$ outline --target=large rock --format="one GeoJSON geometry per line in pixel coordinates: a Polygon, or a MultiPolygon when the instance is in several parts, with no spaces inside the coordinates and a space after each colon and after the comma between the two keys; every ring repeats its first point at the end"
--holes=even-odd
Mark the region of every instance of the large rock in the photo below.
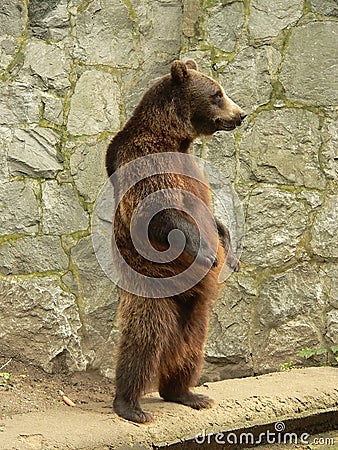
{"type": "Polygon", "coordinates": [[[196,27],[199,18],[202,12],[201,10],[202,6],[200,0],[183,0],[183,10],[182,27],[182,31],[186,37],[194,37],[196,31],[196,27]]]}
{"type": "Polygon", "coordinates": [[[262,373],[279,371],[281,365],[288,364],[292,365],[297,364],[304,366],[304,358],[298,356],[299,351],[306,347],[317,348],[322,345],[318,338],[320,332],[308,319],[301,318],[292,320],[276,328],[272,328],[264,331],[255,333],[253,338],[251,344],[254,349],[253,355],[254,365],[254,372],[259,374],[262,373]]]}
{"type": "Polygon", "coordinates": [[[240,51],[232,62],[225,66],[220,73],[219,80],[228,95],[248,113],[258,106],[267,103],[270,99],[272,92],[271,80],[275,74],[280,56],[277,50],[271,50],[268,46],[258,48],[248,47],[240,51]]]}
{"type": "Polygon", "coordinates": [[[85,6],[80,8],[77,17],[75,29],[76,42],[74,52],[75,57],[91,64],[107,64],[116,67],[135,67],[137,64],[137,58],[135,53],[133,35],[133,21],[131,16],[125,3],[118,0],[94,0],[85,6]]]}
{"type": "Polygon", "coordinates": [[[181,32],[182,10],[182,5],[176,1],[171,2],[153,2],[150,5],[150,13],[151,20],[144,23],[140,21],[141,34],[141,48],[143,59],[151,58],[154,53],[160,52],[166,55],[170,54],[174,56],[178,55],[181,48],[181,32]]]}
{"type": "Polygon", "coordinates": [[[244,4],[237,2],[235,2],[228,5],[222,5],[211,11],[209,17],[207,24],[207,28],[208,42],[225,52],[231,52],[233,51],[240,34],[243,28],[244,22],[244,4]],[[230,22],[232,26],[229,26],[230,22]]]}
{"type": "Polygon", "coordinates": [[[71,250],[72,261],[78,268],[82,292],[84,296],[84,312],[86,316],[86,321],[93,327],[99,330],[105,339],[109,335],[113,319],[117,304],[118,297],[116,285],[107,276],[100,266],[95,253],[92,243],[92,237],[88,236],[80,240],[71,250]],[[105,321],[104,323],[94,318],[95,314],[101,314],[105,321]]]}
{"type": "Polygon", "coordinates": [[[37,123],[39,119],[40,93],[34,88],[29,85],[22,83],[7,83],[0,81],[0,124],[9,125],[19,123],[37,123]]]}
{"type": "Polygon", "coordinates": [[[116,286],[107,276],[98,263],[93,247],[91,238],[90,236],[80,240],[71,250],[71,255],[73,263],[78,269],[77,285],[70,285],[76,281],[65,277],[64,281],[71,286],[73,292],[79,291],[82,301],[82,311],[85,323],[86,349],[87,356],[91,367],[96,368],[100,368],[100,371],[107,376],[113,376],[113,354],[118,335],[115,319],[118,301],[118,294],[116,286]]]}
{"type": "Polygon", "coordinates": [[[62,248],[60,238],[56,236],[30,236],[7,241],[0,246],[0,272],[4,274],[26,274],[39,272],[58,271],[67,270],[69,261],[67,256],[62,248]]]}
{"type": "Polygon", "coordinates": [[[336,22],[326,22],[308,23],[308,24],[292,30],[287,52],[280,75],[280,80],[283,84],[288,98],[294,101],[302,102],[311,105],[329,105],[337,103],[338,81],[335,68],[338,55],[338,48],[336,44],[338,37],[338,31],[336,22]]]}
{"type": "Polygon", "coordinates": [[[86,201],[93,202],[97,199],[100,189],[104,183],[108,181],[108,177],[105,166],[105,157],[109,141],[105,139],[105,140],[99,142],[83,144],[77,147],[75,151],[71,156],[70,161],[70,165],[71,175],[73,176],[77,189],[86,201]]]}
{"type": "Polygon", "coordinates": [[[329,306],[338,309],[338,265],[334,262],[325,264],[321,265],[319,274],[323,282],[323,290],[328,300],[329,306]]]}
{"type": "Polygon", "coordinates": [[[24,30],[25,26],[25,17],[27,13],[27,9],[26,4],[24,0],[2,0],[1,4],[0,17],[0,35],[18,36],[22,34],[24,30]]]}
{"type": "Polygon", "coordinates": [[[60,286],[60,280],[56,277],[50,277],[40,278],[35,277],[22,279],[18,278],[0,279],[1,300],[0,319],[1,324],[0,333],[0,348],[3,353],[13,357],[26,358],[41,366],[47,371],[59,369],[68,370],[84,370],[86,366],[86,361],[82,352],[79,334],[82,325],[79,316],[74,295],[66,292],[60,286]],[[64,367],[59,367],[61,362],[64,367]]]}
{"type": "Polygon", "coordinates": [[[252,363],[250,355],[249,330],[250,330],[250,294],[238,284],[240,276],[227,281],[223,294],[223,298],[219,300],[213,309],[211,316],[208,339],[205,350],[206,364],[203,371],[203,380],[214,381],[227,378],[249,375],[252,373],[252,363]]]}
{"type": "Polygon", "coordinates": [[[71,98],[70,110],[68,120],[68,131],[74,135],[87,135],[96,134],[105,131],[118,131],[120,124],[119,112],[120,98],[120,93],[118,85],[114,76],[105,72],[94,70],[90,70],[83,73],[76,84],[75,91],[71,98]]]}
{"type": "Polygon", "coordinates": [[[272,3],[271,0],[251,0],[250,5],[250,11],[249,30],[251,35],[254,39],[272,37],[278,35],[278,33],[289,25],[297,21],[302,15],[303,4],[302,0],[276,0],[272,3]]]}
{"type": "Polygon", "coordinates": [[[9,181],[9,174],[7,160],[7,155],[8,141],[9,143],[12,137],[12,132],[10,128],[5,126],[3,128],[0,124],[0,183],[5,183],[9,181]]]}
{"type": "Polygon", "coordinates": [[[330,347],[332,345],[338,346],[338,309],[332,309],[327,315],[327,328],[326,335],[325,335],[329,342],[330,347]]]}
{"type": "Polygon", "coordinates": [[[214,134],[212,138],[205,146],[205,154],[202,156],[214,167],[217,173],[219,169],[219,171],[232,182],[234,181],[236,174],[235,140],[234,134],[228,134],[221,132],[214,134]]]}
{"type": "Polygon", "coordinates": [[[323,206],[317,214],[315,218],[312,230],[312,238],[310,244],[315,254],[327,258],[338,258],[338,242],[337,238],[338,232],[338,194],[335,195],[330,195],[327,197],[323,206]]]}
{"type": "Polygon", "coordinates": [[[60,135],[53,130],[41,127],[37,127],[31,130],[19,129],[15,130],[12,142],[9,146],[8,157],[10,172],[13,175],[25,175],[33,177],[53,178],[63,168],[61,162],[61,155],[56,151],[60,143],[60,135]]]}
{"type": "Polygon", "coordinates": [[[314,11],[331,16],[333,16],[337,17],[338,15],[338,5],[336,0],[311,0],[312,8],[313,6],[314,11]]]}
{"type": "Polygon", "coordinates": [[[327,177],[336,181],[338,181],[338,108],[336,108],[331,116],[324,119],[322,129],[321,127],[321,132],[323,144],[321,150],[321,160],[324,172],[327,177]]]}
{"type": "Polygon", "coordinates": [[[45,92],[41,99],[43,107],[43,119],[58,125],[63,125],[63,104],[61,99],[45,92]]]}
{"type": "Polygon", "coordinates": [[[78,196],[72,184],[68,183],[59,184],[55,181],[46,181],[42,187],[42,204],[43,214],[42,223],[43,233],[50,234],[57,234],[61,235],[87,229],[89,225],[89,220],[88,213],[84,210],[80,204],[78,196]]]}
{"type": "Polygon", "coordinates": [[[240,177],[248,180],[272,183],[289,184],[311,188],[324,188],[326,183],[321,168],[319,153],[321,142],[319,131],[319,118],[309,111],[297,109],[285,109],[274,111],[262,111],[256,118],[253,124],[247,127],[243,134],[243,138],[240,147],[240,177]]]}
{"type": "Polygon", "coordinates": [[[7,36],[2,38],[0,34],[0,68],[5,70],[12,60],[13,57],[17,51],[19,47],[19,45],[15,37],[11,36],[7,36]]]}
{"type": "Polygon", "coordinates": [[[300,241],[302,234],[306,228],[308,220],[308,209],[301,200],[300,202],[293,193],[282,191],[274,187],[261,187],[253,190],[248,200],[246,215],[246,223],[245,246],[242,258],[243,262],[262,267],[271,267],[278,266],[295,257],[297,246],[300,241]]]}
{"type": "Polygon", "coordinates": [[[43,39],[52,39],[58,41],[64,38],[69,32],[69,17],[67,9],[67,0],[50,0],[46,1],[36,0],[30,0],[28,4],[28,9],[29,23],[32,34],[43,39]]]}
{"type": "Polygon", "coordinates": [[[277,327],[290,320],[304,316],[308,316],[319,311],[325,305],[325,298],[322,287],[321,280],[316,270],[308,264],[305,264],[274,276],[263,283],[260,289],[260,296],[258,312],[259,321],[264,327],[269,328],[277,327]]]}
{"type": "Polygon", "coordinates": [[[37,232],[40,219],[40,215],[37,198],[31,185],[21,181],[12,181],[0,185],[0,208],[1,212],[0,217],[0,235],[7,235],[25,233],[37,232]]]}
{"type": "Polygon", "coordinates": [[[66,56],[65,52],[59,46],[52,44],[48,44],[40,40],[31,40],[27,45],[25,55],[24,65],[20,73],[20,76],[25,82],[33,84],[44,90],[51,88],[62,93],[70,86],[69,76],[70,70],[70,60],[66,56]],[[36,58],[38,54],[40,58],[36,58]]]}
{"type": "Polygon", "coordinates": [[[322,280],[315,268],[308,264],[302,264],[265,280],[260,286],[257,310],[253,316],[254,320],[253,328],[256,332],[252,334],[251,345],[253,349],[254,368],[256,373],[278,370],[280,365],[292,361],[303,365],[304,361],[298,356],[298,352],[305,347],[317,348],[322,345],[319,336],[324,334],[324,327],[322,321],[322,311],[326,304],[326,296],[323,290],[322,280]]]}

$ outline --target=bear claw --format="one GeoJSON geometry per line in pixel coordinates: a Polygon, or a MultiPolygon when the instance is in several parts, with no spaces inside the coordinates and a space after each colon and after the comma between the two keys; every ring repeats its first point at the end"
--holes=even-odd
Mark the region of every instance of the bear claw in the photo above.
{"type": "Polygon", "coordinates": [[[164,400],[168,401],[173,402],[179,403],[197,410],[211,408],[215,402],[210,397],[200,394],[196,394],[189,391],[185,393],[178,396],[172,396],[174,397],[168,396],[164,397],[164,400]]]}
{"type": "Polygon", "coordinates": [[[119,399],[115,399],[113,404],[115,412],[121,417],[129,421],[137,423],[146,423],[153,422],[153,418],[151,414],[142,410],[139,406],[134,406],[127,402],[119,399]]]}

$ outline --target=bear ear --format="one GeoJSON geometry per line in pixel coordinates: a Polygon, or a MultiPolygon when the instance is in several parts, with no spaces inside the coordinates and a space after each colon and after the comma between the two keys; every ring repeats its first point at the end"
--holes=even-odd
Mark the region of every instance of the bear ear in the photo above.
{"type": "Polygon", "coordinates": [[[188,74],[188,68],[184,62],[179,60],[176,60],[172,63],[171,68],[171,76],[175,83],[183,83],[185,79],[187,79],[189,75],[188,74]]]}
{"type": "Polygon", "coordinates": [[[191,59],[187,60],[185,64],[188,69],[192,69],[197,71],[198,69],[197,65],[195,61],[191,59]]]}

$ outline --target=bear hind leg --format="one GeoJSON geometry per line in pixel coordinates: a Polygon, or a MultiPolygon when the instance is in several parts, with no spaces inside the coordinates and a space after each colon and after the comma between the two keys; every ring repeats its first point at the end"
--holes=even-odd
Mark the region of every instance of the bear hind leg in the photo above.
{"type": "Polygon", "coordinates": [[[147,423],[153,420],[151,414],[143,411],[140,405],[140,398],[151,384],[158,377],[160,366],[161,355],[166,344],[171,341],[171,331],[175,326],[175,316],[172,311],[171,302],[165,299],[156,299],[138,298],[130,294],[123,293],[122,316],[122,322],[123,326],[119,345],[116,369],[116,394],[113,405],[116,413],[127,420],[139,423],[147,423]]]}
{"type": "MultiPolygon", "coordinates": [[[[151,414],[143,411],[140,405],[140,399],[146,389],[151,383],[158,373],[160,352],[157,346],[161,349],[160,339],[146,339],[143,341],[131,341],[131,334],[130,329],[123,330],[119,346],[119,351],[116,368],[116,394],[113,405],[115,412],[120,416],[132,422],[143,423],[151,422],[153,419],[151,414]]],[[[142,335],[144,331],[138,330],[142,335]]]]}
{"type": "MultiPolygon", "coordinates": [[[[115,412],[121,417],[132,422],[143,423],[151,422],[153,419],[150,413],[143,411],[139,403],[140,399],[146,388],[147,382],[151,381],[151,372],[155,371],[155,367],[151,367],[149,357],[152,353],[150,348],[149,354],[146,352],[139,352],[140,348],[132,350],[128,349],[129,354],[124,352],[124,355],[118,359],[116,370],[116,393],[113,405],[115,412]]],[[[123,349],[123,342],[121,342],[120,348],[123,349]]]]}
{"type": "Polygon", "coordinates": [[[196,385],[198,381],[201,368],[204,361],[204,344],[206,340],[209,316],[209,307],[208,303],[204,301],[203,294],[196,296],[187,303],[180,304],[180,328],[177,333],[175,347],[168,348],[168,354],[162,356],[162,365],[160,374],[159,389],[160,396],[167,401],[183,404],[192,408],[196,409],[211,408],[214,401],[207,396],[192,392],[189,388],[196,385]]]}

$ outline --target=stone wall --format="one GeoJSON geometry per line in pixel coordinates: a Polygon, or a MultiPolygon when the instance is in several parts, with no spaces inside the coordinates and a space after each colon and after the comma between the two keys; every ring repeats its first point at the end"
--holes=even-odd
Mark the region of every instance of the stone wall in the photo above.
{"type": "Polygon", "coordinates": [[[91,242],[91,220],[96,199],[106,180],[104,161],[107,144],[124,123],[144,91],[154,79],[166,73],[173,59],[193,57],[204,72],[219,80],[229,95],[250,114],[244,127],[230,134],[219,134],[210,141],[197,143],[195,150],[230,178],[241,200],[245,217],[245,245],[242,257],[242,270],[228,279],[224,295],[213,313],[206,353],[207,361],[204,378],[215,379],[270,371],[291,360],[301,362],[296,352],[305,347],[327,347],[338,344],[338,191],[337,74],[338,8],[336,0],[180,0],[3,0],[0,16],[0,355],[28,359],[48,370],[83,370],[95,367],[108,376],[113,374],[113,351],[118,334],[115,317],[118,300],[117,290],[98,264],[91,242]]]}

